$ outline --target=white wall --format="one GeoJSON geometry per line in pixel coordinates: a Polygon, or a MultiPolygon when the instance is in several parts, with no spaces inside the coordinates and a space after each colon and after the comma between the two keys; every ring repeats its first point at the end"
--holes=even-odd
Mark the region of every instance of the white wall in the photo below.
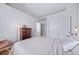
{"type": "Polygon", "coordinates": [[[0,37],[2,38],[6,38],[10,40],[15,41],[19,40],[19,37],[17,31],[18,30],[17,27],[19,25],[25,25],[30,28],[32,28],[32,36],[35,36],[36,32],[36,18],[33,18],[33,17],[19,11],[11,7],[4,4],[0,4],[0,37]]]}
{"type": "MultiPolygon", "coordinates": [[[[67,32],[69,32],[69,25],[71,25],[69,24],[70,18],[69,18],[71,16],[72,17],[72,25],[71,26],[72,26],[72,32],[74,32],[74,29],[77,24],[76,23],[77,22],[77,7],[76,4],[73,3],[66,4],[65,9],[65,10],[48,16],[43,17],[43,18],[46,18],[48,23],[47,24],[49,23],[49,25],[47,25],[48,28],[47,29],[49,29],[47,32],[50,32],[51,33],[52,31],[53,35],[50,34],[51,37],[56,37],[56,38],[58,37],[57,35],[59,34],[57,33],[58,29],[61,29],[60,27],[53,28],[55,27],[55,24],[54,24],[57,21],[58,23],[57,23],[56,26],[57,26],[57,24],[61,25],[61,24],[67,24],[68,28],[62,27],[63,31],[64,29],[67,29],[67,31],[65,35],[67,35],[67,32]],[[59,20],[62,20],[62,23],[59,20]],[[51,29],[49,29],[49,26],[51,29]],[[59,17],[61,17],[59,18],[59,17]],[[64,17],[66,17],[64,18],[64,17]],[[55,29],[53,30],[53,29],[55,29]],[[58,19],[59,19],[59,20],[58,19]],[[58,21],[57,21],[58,20],[58,21]],[[67,21],[66,20],[67,20],[67,21]],[[69,21],[68,21],[69,20],[69,21]],[[60,22],[60,23],[59,22],[60,22]],[[65,23],[64,23],[65,22],[65,23]],[[56,31],[57,30],[57,31],[56,31]]],[[[62,25],[62,26],[66,26],[66,25],[62,25]]],[[[61,32],[64,33],[64,32],[61,32]]],[[[48,33],[47,34],[49,35],[48,33]]],[[[42,19],[42,18],[41,19],[42,19]]]]}
{"type": "Polygon", "coordinates": [[[79,28],[79,4],[77,4],[77,24],[79,28]]]}

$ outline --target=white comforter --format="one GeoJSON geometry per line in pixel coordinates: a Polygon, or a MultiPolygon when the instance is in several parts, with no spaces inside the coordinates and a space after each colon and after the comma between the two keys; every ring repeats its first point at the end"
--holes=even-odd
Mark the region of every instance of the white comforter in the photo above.
{"type": "Polygon", "coordinates": [[[52,39],[41,37],[34,37],[29,39],[28,39],[15,43],[13,47],[10,52],[10,54],[17,55],[52,55],[50,54],[56,55],[63,54],[63,52],[62,45],[60,41],[56,39],[52,39]]]}

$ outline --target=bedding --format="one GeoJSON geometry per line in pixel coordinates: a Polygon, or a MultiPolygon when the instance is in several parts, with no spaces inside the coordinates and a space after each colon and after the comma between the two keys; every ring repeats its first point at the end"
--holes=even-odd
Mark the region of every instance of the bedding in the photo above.
{"type": "Polygon", "coordinates": [[[72,40],[66,44],[64,43],[63,45],[64,55],[79,55],[79,41],[73,40],[72,40]]]}
{"type": "Polygon", "coordinates": [[[14,44],[14,45],[9,54],[14,55],[62,55],[63,53],[62,45],[61,41],[60,41],[57,39],[52,39],[44,37],[35,37],[21,41],[18,42],[14,44]]]}
{"type": "Polygon", "coordinates": [[[57,39],[53,38],[39,37],[34,37],[32,38],[21,41],[18,42],[14,44],[10,52],[8,53],[11,55],[79,55],[79,41],[72,40],[72,39],[68,41],[68,44],[67,41],[64,43],[63,43],[57,39]]]}
{"type": "Polygon", "coordinates": [[[79,45],[79,41],[75,41],[71,42],[63,45],[65,46],[63,47],[65,52],[66,52],[70,51],[78,45],[79,45]]]}
{"type": "Polygon", "coordinates": [[[70,37],[68,37],[62,42],[64,42],[63,45],[64,55],[71,55],[75,54],[75,52],[73,53],[71,52],[75,49],[77,49],[75,48],[79,45],[79,41],[77,41],[70,37]]]}

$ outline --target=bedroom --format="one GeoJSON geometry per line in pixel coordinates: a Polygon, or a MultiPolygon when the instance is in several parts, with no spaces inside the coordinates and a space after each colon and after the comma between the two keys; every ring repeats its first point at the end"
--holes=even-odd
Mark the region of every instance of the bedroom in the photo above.
{"type": "Polygon", "coordinates": [[[60,54],[64,55],[65,53],[65,55],[72,54],[70,55],[77,54],[79,54],[79,52],[77,51],[78,50],[79,46],[76,46],[79,44],[78,41],[79,27],[78,29],[79,23],[78,25],[79,20],[78,22],[79,16],[78,18],[79,12],[79,4],[75,3],[0,3],[0,43],[1,41],[0,46],[0,52],[1,56],[3,53],[3,55],[7,54],[12,55],[20,55],[18,54],[25,55],[62,55],[60,54]],[[21,31],[26,31],[24,32],[21,31]],[[78,52],[78,53],[75,53],[77,52],[78,52]]]}

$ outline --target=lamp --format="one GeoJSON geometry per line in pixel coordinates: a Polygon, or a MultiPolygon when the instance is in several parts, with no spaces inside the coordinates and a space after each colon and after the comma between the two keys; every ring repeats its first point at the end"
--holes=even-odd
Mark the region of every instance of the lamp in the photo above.
{"type": "Polygon", "coordinates": [[[77,25],[74,30],[76,33],[78,30],[77,25]]]}
{"type": "Polygon", "coordinates": [[[76,26],[74,30],[75,31],[75,35],[78,36],[79,36],[78,31],[78,27],[76,26]]]}

